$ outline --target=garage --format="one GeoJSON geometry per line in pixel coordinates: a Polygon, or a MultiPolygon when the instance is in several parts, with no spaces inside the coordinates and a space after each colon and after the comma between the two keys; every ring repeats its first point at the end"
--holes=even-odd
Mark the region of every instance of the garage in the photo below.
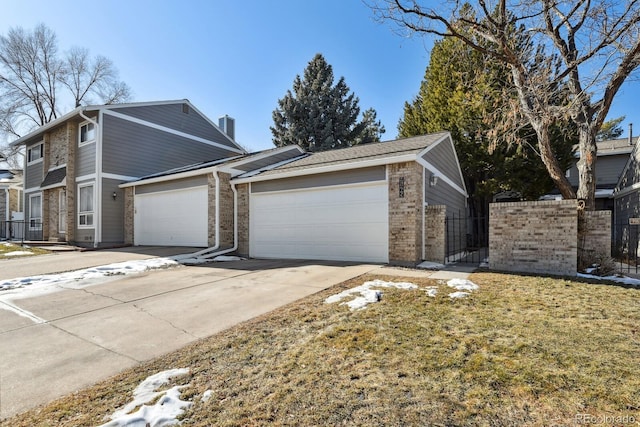
{"type": "Polygon", "coordinates": [[[206,247],[208,235],[208,195],[207,186],[199,186],[177,190],[135,194],[134,226],[134,241],[136,245],[192,246],[197,247],[206,247]]]}
{"type": "Polygon", "coordinates": [[[259,193],[251,193],[250,202],[250,256],[260,258],[275,258],[333,260],[387,263],[389,258],[388,231],[388,187],[385,181],[372,183],[259,193]]]}

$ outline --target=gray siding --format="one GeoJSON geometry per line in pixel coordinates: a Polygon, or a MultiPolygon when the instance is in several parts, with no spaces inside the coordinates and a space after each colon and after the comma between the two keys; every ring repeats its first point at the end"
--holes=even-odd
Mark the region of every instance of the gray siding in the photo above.
{"type": "MultiPolygon", "coordinates": [[[[76,229],[75,234],[75,243],[81,246],[89,247],[92,246],[95,240],[95,233],[94,229],[76,229]]],[[[76,221],[77,223],[77,216],[76,221]]]]}
{"type": "Polygon", "coordinates": [[[423,156],[424,160],[435,166],[437,168],[451,180],[462,188],[464,188],[463,182],[454,151],[453,145],[449,138],[436,146],[423,156]]]}
{"type": "MultiPolygon", "coordinates": [[[[27,189],[37,187],[39,187],[44,178],[44,163],[42,159],[41,161],[25,166],[26,169],[24,173],[24,188],[27,189]]],[[[25,154],[30,147],[31,146],[26,146],[25,154]]]]}
{"type": "Polygon", "coordinates": [[[183,103],[176,104],[149,106],[119,108],[114,111],[156,124],[220,143],[236,148],[232,142],[230,142],[223,132],[213,125],[205,118],[189,107],[189,113],[183,112],[183,103]]]}
{"type": "MultiPolygon", "coordinates": [[[[617,183],[629,158],[629,154],[622,154],[618,155],[603,156],[597,157],[596,166],[596,186],[603,188],[613,188],[617,183]]],[[[577,187],[579,184],[577,164],[574,164],[570,170],[568,179],[572,186],[577,187]]]]}
{"type": "Polygon", "coordinates": [[[128,176],[143,176],[171,169],[176,167],[189,165],[205,161],[214,160],[234,156],[238,154],[224,149],[195,141],[104,114],[103,127],[103,172],[128,176]]]}
{"type": "Polygon", "coordinates": [[[120,243],[124,242],[124,190],[118,188],[119,180],[102,179],[102,197],[101,201],[102,205],[102,243],[120,243]],[[117,195],[115,201],[113,198],[114,191],[117,195]]]}
{"type": "Polygon", "coordinates": [[[430,186],[428,180],[425,187],[425,200],[428,205],[447,205],[447,216],[454,214],[457,216],[466,214],[466,197],[453,188],[442,180],[438,181],[436,186],[430,186]]]}
{"type": "MultiPolygon", "coordinates": [[[[94,142],[77,148],[76,153],[76,177],[81,176],[92,174],[96,172],[95,168],[96,164],[96,143],[94,142]]],[[[75,143],[77,144],[77,140],[75,143]]]]}
{"type": "Polygon", "coordinates": [[[386,179],[386,173],[385,166],[377,166],[366,168],[356,169],[345,171],[334,172],[280,179],[276,179],[271,181],[255,182],[251,184],[251,193],[257,193],[271,191],[278,191],[309,188],[336,185],[351,184],[363,182],[380,181],[386,179]]]}
{"type": "Polygon", "coordinates": [[[136,186],[135,190],[135,194],[145,194],[163,191],[167,191],[190,188],[193,187],[207,185],[208,183],[207,175],[202,175],[183,179],[146,185],[136,186]]]}

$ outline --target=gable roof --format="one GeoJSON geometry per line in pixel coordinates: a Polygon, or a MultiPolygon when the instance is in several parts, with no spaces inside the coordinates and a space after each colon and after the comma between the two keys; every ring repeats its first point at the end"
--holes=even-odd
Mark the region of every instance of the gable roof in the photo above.
{"type": "Polygon", "coordinates": [[[109,111],[116,111],[120,109],[147,107],[166,105],[185,104],[208,122],[213,128],[217,129],[222,136],[242,153],[246,153],[246,150],[230,137],[204,114],[199,111],[187,98],[180,100],[173,100],[114,104],[81,106],[54,120],[15,140],[8,145],[13,146],[18,146],[40,138],[43,133],[60,125],[72,119],[82,118],[83,113],[88,112],[109,111]]]}
{"type": "Polygon", "coordinates": [[[277,175],[304,174],[319,173],[326,169],[340,168],[345,169],[352,167],[365,167],[370,164],[387,164],[414,160],[418,154],[430,146],[439,142],[449,136],[448,132],[437,133],[389,141],[359,145],[344,148],[311,153],[300,159],[263,172],[258,175],[247,176],[242,175],[237,178],[244,179],[254,178],[252,180],[275,179],[277,175]]]}

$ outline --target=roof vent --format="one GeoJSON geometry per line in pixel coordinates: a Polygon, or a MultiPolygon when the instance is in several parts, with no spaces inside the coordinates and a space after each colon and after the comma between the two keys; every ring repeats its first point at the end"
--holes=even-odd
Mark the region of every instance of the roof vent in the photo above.
{"type": "Polygon", "coordinates": [[[233,140],[235,140],[235,119],[232,118],[227,115],[226,115],[219,118],[219,126],[223,132],[233,140]]]}
{"type": "Polygon", "coordinates": [[[633,145],[632,135],[633,131],[633,127],[632,123],[629,123],[629,132],[628,141],[629,145],[633,145]]]}

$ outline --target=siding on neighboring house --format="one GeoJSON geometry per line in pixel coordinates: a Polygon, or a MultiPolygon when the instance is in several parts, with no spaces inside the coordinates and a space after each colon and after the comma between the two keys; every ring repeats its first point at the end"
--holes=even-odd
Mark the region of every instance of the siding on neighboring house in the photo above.
{"type": "Polygon", "coordinates": [[[0,189],[0,221],[2,221],[6,220],[6,211],[7,213],[9,206],[8,208],[7,193],[3,190],[5,189],[0,189]]]}
{"type": "Polygon", "coordinates": [[[272,191],[278,191],[319,187],[359,183],[363,182],[382,181],[386,179],[385,166],[378,166],[376,167],[362,168],[343,171],[324,173],[306,176],[301,176],[289,178],[275,179],[271,181],[255,182],[251,184],[251,192],[256,193],[272,191]]]}
{"type": "Polygon", "coordinates": [[[177,103],[151,106],[118,108],[113,111],[156,124],[203,138],[221,143],[237,149],[224,133],[186,104],[177,103]],[[183,112],[183,106],[187,106],[188,113],[183,112]]]}
{"type": "Polygon", "coordinates": [[[103,172],[127,176],[143,176],[185,165],[193,164],[207,160],[214,160],[239,155],[237,153],[182,137],[105,114],[103,118],[103,172]]]}
{"type": "MultiPolygon", "coordinates": [[[[596,186],[609,186],[612,188],[618,181],[629,158],[629,154],[620,154],[620,155],[598,156],[596,163],[596,186]]],[[[578,170],[575,163],[570,170],[568,179],[572,186],[577,187],[579,184],[578,170]]]]}

